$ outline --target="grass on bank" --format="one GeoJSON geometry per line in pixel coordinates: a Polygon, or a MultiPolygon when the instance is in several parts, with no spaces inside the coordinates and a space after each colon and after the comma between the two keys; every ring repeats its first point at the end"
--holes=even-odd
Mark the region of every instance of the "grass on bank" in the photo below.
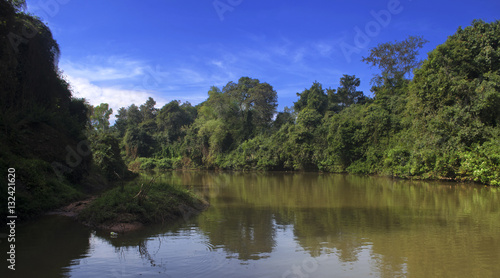
{"type": "Polygon", "coordinates": [[[7,197],[11,197],[10,201],[15,200],[13,211],[20,219],[24,220],[36,217],[43,213],[52,209],[58,208],[71,202],[84,198],[85,195],[80,188],[76,187],[64,179],[59,179],[54,173],[54,171],[49,163],[40,159],[32,158],[25,158],[0,151],[0,164],[0,168],[6,170],[10,168],[15,169],[15,178],[11,187],[16,191],[12,191],[12,195],[8,193],[7,180],[2,185],[0,189],[0,199],[4,205],[0,209],[0,224],[5,220],[7,215],[12,214],[7,209],[7,197]]]}
{"type": "Polygon", "coordinates": [[[95,200],[86,208],[80,213],[79,218],[83,221],[93,226],[108,225],[120,222],[139,222],[143,224],[160,223],[183,216],[183,209],[188,208],[194,210],[200,211],[204,206],[203,202],[196,195],[185,188],[160,182],[152,182],[143,178],[136,181],[130,182],[123,187],[119,186],[104,193],[95,200]]]}

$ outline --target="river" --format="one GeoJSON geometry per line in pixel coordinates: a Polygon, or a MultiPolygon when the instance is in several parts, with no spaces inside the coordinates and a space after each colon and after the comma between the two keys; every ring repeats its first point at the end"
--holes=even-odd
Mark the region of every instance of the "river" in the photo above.
{"type": "Polygon", "coordinates": [[[8,270],[5,258],[8,247],[5,237],[1,238],[2,262],[1,277],[256,277],[494,277],[500,273],[500,188],[496,188],[465,184],[396,180],[388,178],[316,173],[220,173],[208,172],[168,172],[161,175],[160,180],[185,186],[212,204],[208,210],[197,216],[162,225],[151,226],[139,231],[111,236],[109,232],[94,231],[68,218],[60,216],[45,216],[35,221],[16,227],[16,272],[8,270]]]}

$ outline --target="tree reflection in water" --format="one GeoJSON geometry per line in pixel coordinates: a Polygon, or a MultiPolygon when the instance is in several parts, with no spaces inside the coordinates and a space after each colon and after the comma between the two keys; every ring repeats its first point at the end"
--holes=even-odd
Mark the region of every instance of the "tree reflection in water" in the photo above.
{"type": "Polygon", "coordinates": [[[381,178],[309,173],[224,173],[202,172],[170,172],[162,178],[167,182],[189,185],[196,192],[209,200],[211,207],[199,216],[188,220],[182,219],[168,226],[150,227],[134,234],[121,236],[117,239],[108,239],[113,246],[120,246],[116,253],[131,249],[137,250],[141,259],[151,267],[163,273],[171,272],[173,267],[186,263],[190,271],[201,273],[207,269],[218,270],[225,268],[231,262],[246,265],[268,261],[281,262],[281,273],[308,260],[317,263],[317,271],[311,277],[320,276],[323,270],[333,271],[337,267],[351,272],[364,267],[368,273],[376,273],[382,277],[410,276],[425,277],[440,275],[462,277],[468,275],[486,275],[500,271],[498,264],[500,257],[500,193],[498,189],[458,184],[449,184],[426,182],[414,182],[381,178]],[[193,249],[185,250],[175,244],[179,242],[187,243],[193,240],[197,242],[184,247],[193,249]],[[295,253],[305,257],[288,261],[295,253]],[[167,250],[177,250],[178,254],[173,253],[167,250]],[[199,250],[201,242],[205,250],[199,250]]]}

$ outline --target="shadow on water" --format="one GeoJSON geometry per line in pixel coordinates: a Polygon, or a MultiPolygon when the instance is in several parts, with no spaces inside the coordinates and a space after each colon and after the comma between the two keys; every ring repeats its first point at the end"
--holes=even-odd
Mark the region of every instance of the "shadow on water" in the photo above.
{"type": "MultiPolygon", "coordinates": [[[[90,246],[89,243],[90,230],[69,217],[52,215],[50,216],[45,216],[36,221],[25,223],[16,227],[16,270],[12,271],[7,269],[4,262],[0,271],[1,277],[63,277],[68,276],[66,268],[76,261],[83,258],[88,254],[90,246]]],[[[3,239],[0,245],[2,262],[6,261],[6,253],[8,241],[3,239]]],[[[1,232],[6,233],[3,229],[1,232]]]]}

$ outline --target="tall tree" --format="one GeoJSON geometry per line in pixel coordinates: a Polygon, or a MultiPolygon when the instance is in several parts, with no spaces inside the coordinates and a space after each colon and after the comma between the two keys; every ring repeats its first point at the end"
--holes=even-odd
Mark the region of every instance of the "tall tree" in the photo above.
{"type": "Polygon", "coordinates": [[[194,118],[189,110],[191,106],[190,104],[186,105],[180,105],[180,100],[174,100],[162,107],[158,113],[156,119],[159,130],[168,132],[169,141],[174,141],[180,138],[182,134],[182,128],[191,124],[194,120],[194,118]]]}
{"type": "Polygon", "coordinates": [[[276,118],[273,123],[273,128],[275,132],[277,131],[283,126],[287,124],[291,124],[294,123],[294,119],[292,114],[293,110],[293,109],[286,107],[285,107],[283,112],[278,112],[276,118]]]}
{"type": "Polygon", "coordinates": [[[304,109],[307,108],[317,111],[319,114],[324,115],[328,106],[328,97],[325,91],[320,83],[316,81],[313,84],[310,89],[306,89],[301,93],[297,93],[298,98],[299,97],[298,101],[294,103],[294,110],[298,113],[304,109]]]}
{"type": "Polygon", "coordinates": [[[109,120],[110,116],[113,112],[113,111],[109,106],[107,103],[101,103],[101,104],[92,108],[91,113],[90,119],[92,128],[98,131],[99,132],[101,132],[109,130],[110,123],[109,120]]]}
{"type": "Polygon", "coordinates": [[[127,128],[128,120],[127,113],[127,109],[123,107],[120,107],[118,111],[115,117],[116,117],[116,121],[115,122],[114,127],[118,133],[118,137],[121,138],[124,136],[127,128]]]}
{"type": "Polygon", "coordinates": [[[267,83],[260,83],[248,91],[250,95],[248,101],[249,110],[253,112],[252,116],[252,120],[254,125],[259,132],[270,127],[273,117],[276,112],[277,102],[277,94],[273,87],[267,83]]]}
{"type": "Polygon", "coordinates": [[[143,122],[144,121],[150,120],[152,119],[156,116],[157,112],[158,109],[155,108],[156,102],[152,97],[149,97],[147,101],[145,103],[141,105],[139,109],[142,115],[143,122]]]}
{"type": "Polygon", "coordinates": [[[340,82],[341,87],[337,89],[338,100],[342,107],[347,107],[353,104],[355,104],[363,101],[365,97],[364,96],[362,91],[357,91],[357,89],[360,85],[360,79],[355,77],[355,75],[349,75],[345,74],[341,77],[340,82]]]}
{"type": "Polygon", "coordinates": [[[127,114],[128,126],[137,126],[144,120],[143,115],[135,104],[131,104],[127,109],[127,114]]]}
{"type": "Polygon", "coordinates": [[[381,71],[381,75],[376,75],[372,82],[379,86],[393,84],[399,80],[404,78],[406,76],[411,77],[412,71],[421,65],[422,61],[417,58],[419,51],[427,41],[421,37],[410,36],[402,42],[389,42],[380,44],[376,47],[372,48],[368,57],[363,57],[362,61],[372,66],[378,67],[381,71]]]}
{"type": "Polygon", "coordinates": [[[239,79],[238,83],[230,82],[223,88],[222,92],[232,100],[238,107],[241,120],[249,125],[246,129],[256,129],[256,131],[260,132],[270,127],[273,117],[276,112],[277,102],[277,94],[273,87],[267,83],[261,83],[258,79],[254,79],[247,77],[243,77],[239,79]]]}
{"type": "Polygon", "coordinates": [[[471,112],[485,124],[495,125],[500,124],[500,21],[488,23],[476,19],[471,26],[458,30],[456,34],[449,37],[445,44],[439,46],[429,54],[429,58],[424,62],[421,68],[416,71],[412,91],[415,97],[424,104],[419,109],[438,110],[446,106],[460,105],[460,109],[471,112]]]}

